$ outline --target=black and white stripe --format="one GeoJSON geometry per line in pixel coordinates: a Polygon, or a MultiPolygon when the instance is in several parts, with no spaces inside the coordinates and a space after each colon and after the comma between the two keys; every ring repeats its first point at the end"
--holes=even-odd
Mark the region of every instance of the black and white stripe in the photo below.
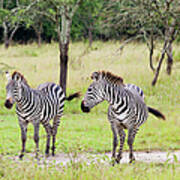
{"type": "MultiPolygon", "coordinates": [[[[39,126],[41,122],[44,127],[47,133],[46,152],[45,150],[46,155],[49,155],[50,141],[52,135],[52,155],[54,155],[55,149],[55,145],[57,130],[60,122],[60,118],[63,112],[64,102],[66,98],[62,89],[59,85],[52,83],[46,83],[42,84],[36,89],[32,89],[27,83],[23,76],[20,73],[16,72],[12,75],[12,79],[8,74],[8,83],[6,87],[7,96],[5,104],[6,108],[11,108],[16,101],[16,112],[18,116],[20,128],[21,128],[22,148],[21,155],[20,153],[20,158],[24,157],[27,129],[27,125],[31,122],[34,126],[34,140],[36,144],[36,155],[38,158],[39,144],[39,126]],[[50,119],[54,119],[51,127],[50,123],[50,119]]],[[[78,97],[75,94],[74,97],[78,97]]]]}
{"type": "Polygon", "coordinates": [[[139,87],[133,84],[126,84],[125,87],[126,88],[134,93],[137,93],[141,98],[142,96],[143,101],[145,97],[144,98],[144,93],[142,89],[139,87]]]}
{"type": "MultiPolygon", "coordinates": [[[[116,76],[111,74],[112,73],[101,71],[103,72],[94,72],[91,77],[94,81],[88,88],[81,105],[83,112],[89,112],[91,108],[92,108],[99,103],[105,100],[109,102],[108,115],[108,120],[110,121],[113,134],[113,148],[112,157],[115,158],[118,163],[122,157],[122,151],[124,143],[125,138],[125,134],[124,129],[128,129],[128,143],[130,151],[129,157],[131,163],[135,159],[133,153],[133,144],[136,133],[138,129],[147,119],[148,115],[149,107],[147,107],[144,101],[144,97],[143,92],[141,89],[134,85],[124,85],[122,78],[116,76]],[[117,133],[120,137],[120,147],[119,152],[117,158],[115,154],[117,145],[117,133]]],[[[160,113],[159,117],[164,118],[164,116],[158,111],[154,109],[155,111],[160,113]]],[[[157,113],[152,113],[155,115],[157,113]]]]}

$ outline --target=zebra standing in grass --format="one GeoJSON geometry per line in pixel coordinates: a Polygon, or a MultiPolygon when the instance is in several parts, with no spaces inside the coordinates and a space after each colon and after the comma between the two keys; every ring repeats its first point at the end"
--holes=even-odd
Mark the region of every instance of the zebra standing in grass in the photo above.
{"type": "Polygon", "coordinates": [[[93,80],[93,82],[88,88],[84,98],[81,104],[81,108],[83,112],[90,112],[90,109],[99,103],[105,100],[109,101],[108,116],[108,120],[110,121],[113,134],[113,149],[112,154],[113,160],[114,158],[118,164],[122,156],[122,152],[125,139],[125,134],[124,129],[128,129],[128,143],[130,151],[129,156],[131,162],[135,160],[133,152],[133,144],[136,133],[140,125],[141,125],[147,120],[148,116],[148,111],[152,113],[156,116],[160,118],[165,119],[164,115],[157,110],[146,106],[143,97],[143,93],[141,89],[137,89],[135,85],[124,85],[122,78],[114,75],[109,72],[94,72],[91,77],[93,80]],[[118,154],[116,158],[117,138],[118,133],[120,137],[120,148],[118,154]]]}
{"type": "Polygon", "coordinates": [[[21,130],[22,149],[19,158],[23,158],[25,150],[26,137],[27,131],[27,127],[29,122],[33,123],[34,127],[34,139],[36,146],[36,156],[38,159],[39,145],[39,126],[41,122],[44,127],[47,134],[47,138],[45,154],[48,156],[49,155],[50,141],[52,135],[52,154],[54,157],[55,151],[55,143],[57,131],[58,126],[60,122],[60,118],[63,112],[64,102],[66,100],[71,100],[74,98],[79,96],[79,93],[73,94],[66,98],[63,91],[60,86],[53,83],[46,83],[42,84],[36,89],[32,89],[28,84],[25,78],[18,72],[14,72],[11,77],[8,72],[6,72],[7,80],[8,78],[8,83],[6,87],[6,91],[7,95],[5,103],[5,107],[9,109],[12,108],[13,104],[16,103],[16,112],[18,116],[19,123],[21,130]],[[53,119],[53,126],[50,125],[50,120],[53,119]]]}

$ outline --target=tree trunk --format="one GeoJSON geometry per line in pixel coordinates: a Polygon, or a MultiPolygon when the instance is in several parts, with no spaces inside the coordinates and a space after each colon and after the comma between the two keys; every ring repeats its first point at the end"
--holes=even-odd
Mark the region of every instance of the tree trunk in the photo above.
{"type": "Polygon", "coordinates": [[[69,19],[66,15],[65,7],[63,6],[61,13],[61,31],[60,29],[58,17],[56,20],[57,29],[59,42],[60,56],[60,85],[62,88],[66,96],[66,85],[67,81],[68,63],[68,50],[70,38],[70,34],[71,20],[73,19],[69,19]]]}
{"type": "Polygon", "coordinates": [[[154,46],[154,42],[153,29],[151,30],[150,41],[150,51],[149,49],[150,53],[149,55],[150,61],[150,67],[154,73],[155,69],[153,65],[153,60],[154,46]]]}
{"type": "Polygon", "coordinates": [[[41,47],[41,32],[40,32],[37,34],[38,38],[38,47],[41,47]]]}
{"type": "Polygon", "coordinates": [[[172,70],[173,61],[173,57],[172,44],[175,39],[176,33],[176,31],[174,27],[173,27],[176,23],[174,20],[172,27],[170,27],[168,32],[169,40],[168,46],[166,51],[167,57],[167,68],[166,70],[168,75],[170,75],[172,70]]]}
{"type": "Polygon", "coordinates": [[[42,31],[42,22],[40,22],[38,27],[35,25],[32,26],[35,31],[36,35],[38,39],[37,42],[38,40],[37,44],[38,42],[38,47],[41,47],[41,43],[42,41],[41,37],[42,31]]]}
{"type": "Polygon", "coordinates": [[[167,41],[165,41],[161,55],[161,57],[157,68],[155,74],[155,76],[152,82],[152,86],[155,86],[156,83],[158,78],[161,66],[164,59],[167,47],[167,41]]]}
{"type": "Polygon", "coordinates": [[[6,49],[8,49],[13,38],[15,33],[16,33],[17,30],[19,26],[18,25],[14,26],[13,30],[11,32],[7,32],[9,31],[7,24],[6,26],[6,22],[3,22],[3,26],[4,32],[3,31],[4,37],[4,44],[6,49]],[[10,34],[10,36],[7,35],[10,34]]]}
{"type": "Polygon", "coordinates": [[[89,47],[93,46],[92,45],[93,39],[92,35],[92,31],[91,24],[88,30],[88,34],[89,42],[89,47]]]}
{"type": "Polygon", "coordinates": [[[172,70],[173,60],[172,46],[172,45],[170,42],[167,48],[167,54],[166,52],[167,56],[167,69],[166,70],[168,75],[170,75],[172,70]]]}
{"type": "Polygon", "coordinates": [[[60,85],[62,88],[65,94],[66,94],[66,86],[67,80],[68,64],[68,45],[70,44],[61,44],[60,49],[60,85]]]}
{"type": "Polygon", "coordinates": [[[4,23],[3,21],[3,31],[4,29],[3,33],[4,39],[4,43],[5,49],[8,49],[9,45],[8,32],[8,28],[5,21],[4,23]]]}
{"type": "Polygon", "coordinates": [[[10,44],[8,37],[6,35],[4,42],[5,49],[8,49],[10,44]]]}
{"type": "Polygon", "coordinates": [[[60,7],[56,8],[56,17],[55,15],[56,23],[56,28],[58,36],[59,45],[60,57],[60,85],[62,88],[66,96],[66,84],[67,80],[68,62],[68,50],[70,38],[70,33],[72,21],[73,16],[79,5],[81,1],[82,0],[77,0],[77,1],[75,5],[72,9],[71,12],[69,7],[65,5],[65,4],[60,7]],[[61,21],[59,19],[59,17],[61,17],[61,21]],[[61,22],[61,29],[60,26],[60,22],[61,22]]]}

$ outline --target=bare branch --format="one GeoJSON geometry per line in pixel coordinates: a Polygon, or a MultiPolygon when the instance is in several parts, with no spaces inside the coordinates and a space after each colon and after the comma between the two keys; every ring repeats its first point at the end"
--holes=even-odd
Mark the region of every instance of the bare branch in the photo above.
{"type": "Polygon", "coordinates": [[[72,9],[72,10],[69,15],[71,19],[73,19],[71,18],[75,15],[74,14],[79,6],[82,0],[77,0],[76,4],[75,5],[72,9]]]}
{"type": "Polygon", "coordinates": [[[13,37],[15,33],[19,27],[19,24],[17,24],[14,28],[12,32],[11,33],[10,37],[9,38],[9,42],[11,42],[13,37]]]}
{"type": "Polygon", "coordinates": [[[19,0],[16,0],[16,5],[18,8],[19,4],[19,0]]]}
{"type": "Polygon", "coordinates": [[[1,2],[0,7],[1,8],[3,9],[4,5],[4,0],[1,0],[0,4],[1,2]]]}
{"type": "Polygon", "coordinates": [[[48,12],[42,11],[44,12],[40,11],[38,11],[36,12],[40,15],[42,15],[48,18],[54,22],[56,22],[56,17],[52,15],[47,13],[48,12]]]}
{"type": "Polygon", "coordinates": [[[159,75],[159,74],[162,63],[164,59],[167,47],[168,42],[166,41],[165,41],[161,55],[161,58],[160,58],[158,66],[156,70],[155,76],[152,82],[153,87],[156,83],[159,75]]]}
{"type": "Polygon", "coordinates": [[[151,71],[155,71],[155,68],[153,66],[153,60],[154,46],[154,41],[153,30],[151,31],[150,40],[150,56],[149,54],[150,62],[150,68],[153,70],[151,71]]]}
{"type": "Polygon", "coordinates": [[[124,49],[125,45],[126,45],[130,42],[136,39],[138,39],[142,37],[142,35],[140,35],[126,39],[123,43],[116,51],[119,52],[117,51],[122,51],[124,49]]]}

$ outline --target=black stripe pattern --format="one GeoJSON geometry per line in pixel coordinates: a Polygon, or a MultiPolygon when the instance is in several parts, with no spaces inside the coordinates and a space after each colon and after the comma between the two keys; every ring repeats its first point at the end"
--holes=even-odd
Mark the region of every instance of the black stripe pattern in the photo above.
{"type": "Polygon", "coordinates": [[[111,74],[104,72],[98,72],[94,73],[95,77],[93,83],[89,86],[82,102],[81,107],[84,112],[89,112],[91,108],[92,108],[99,103],[105,100],[109,102],[108,115],[108,119],[111,124],[111,130],[112,128],[114,138],[113,143],[113,150],[112,155],[116,162],[120,163],[119,162],[122,157],[122,151],[124,143],[125,138],[125,134],[124,129],[128,129],[128,143],[130,150],[130,163],[135,159],[133,153],[133,147],[132,147],[135,135],[138,130],[139,126],[143,124],[147,120],[148,114],[148,110],[146,105],[144,102],[144,93],[140,88],[135,85],[131,84],[124,85],[122,78],[118,78],[111,74]],[[117,133],[120,137],[120,149],[116,158],[115,153],[118,142],[117,144],[117,133]]]}
{"type": "Polygon", "coordinates": [[[27,125],[31,122],[34,126],[34,140],[36,144],[36,157],[38,157],[39,145],[39,125],[41,122],[46,131],[47,135],[46,151],[45,152],[47,156],[49,155],[50,141],[52,136],[52,155],[54,155],[55,149],[55,142],[57,131],[60,121],[60,117],[62,116],[65,98],[62,88],[58,85],[53,83],[45,83],[40,85],[37,89],[33,89],[23,80],[24,78],[20,73],[16,73],[8,83],[6,87],[7,96],[5,106],[8,107],[8,104],[12,104],[16,102],[16,112],[18,116],[20,128],[21,128],[22,150],[20,156],[21,159],[24,156],[26,139],[27,125]],[[50,125],[50,120],[53,119],[52,125],[50,125]]]}

